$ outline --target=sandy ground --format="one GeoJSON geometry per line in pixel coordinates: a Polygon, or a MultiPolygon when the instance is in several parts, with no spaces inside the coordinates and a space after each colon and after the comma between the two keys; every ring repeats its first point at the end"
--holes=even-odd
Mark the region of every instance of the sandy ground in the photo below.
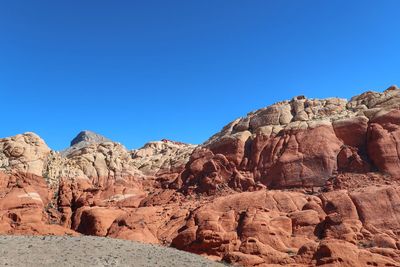
{"type": "Polygon", "coordinates": [[[175,249],[152,245],[115,239],[85,236],[80,237],[48,236],[44,237],[24,236],[0,236],[0,266],[91,266],[177,266],[181,267],[188,266],[192,267],[203,266],[226,266],[222,264],[210,261],[197,255],[180,251],[175,249]]]}

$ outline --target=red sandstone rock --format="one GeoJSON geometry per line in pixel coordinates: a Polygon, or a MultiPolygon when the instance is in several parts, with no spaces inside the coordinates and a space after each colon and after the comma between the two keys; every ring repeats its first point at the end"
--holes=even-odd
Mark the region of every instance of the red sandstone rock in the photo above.
{"type": "Polygon", "coordinates": [[[284,265],[303,266],[400,266],[400,189],[398,179],[400,175],[400,89],[392,88],[382,93],[367,92],[348,101],[337,99],[316,100],[297,97],[254,112],[229,124],[203,145],[198,147],[167,141],[153,142],[138,150],[128,152],[122,145],[101,139],[76,146],[61,154],[49,150],[42,140],[32,133],[0,140],[0,234],[78,235],[78,233],[126,239],[171,246],[237,265],[252,266],[284,265]]]}
{"type": "Polygon", "coordinates": [[[48,188],[43,178],[32,174],[29,175],[17,173],[9,175],[0,172],[0,190],[1,194],[0,203],[0,233],[5,234],[17,234],[46,235],[50,234],[59,235],[67,234],[72,235],[77,235],[77,233],[67,228],[62,227],[53,223],[49,210],[51,209],[50,204],[51,196],[53,192],[48,188]]]}
{"type": "Polygon", "coordinates": [[[361,117],[357,117],[351,118],[338,120],[333,122],[333,127],[336,135],[339,139],[343,141],[344,144],[351,147],[360,148],[365,147],[366,143],[367,136],[368,122],[368,118],[363,116],[359,116],[361,117]]]}
{"type": "Polygon", "coordinates": [[[370,165],[366,160],[361,157],[357,148],[344,146],[337,156],[338,171],[340,172],[361,173],[365,173],[370,171],[371,170],[371,166],[370,165]]]}
{"type": "Polygon", "coordinates": [[[274,137],[265,147],[261,153],[260,160],[258,167],[261,173],[261,181],[268,186],[275,188],[321,186],[325,184],[325,177],[329,177],[336,170],[337,166],[336,158],[340,148],[341,142],[337,138],[332,128],[323,126],[305,131],[286,132],[281,136],[274,137]]]}
{"type": "Polygon", "coordinates": [[[393,266],[400,266],[400,264],[393,260],[388,257],[383,256],[376,253],[372,253],[368,251],[359,249],[354,245],[344,241],[334,240],[327,240],[320,243],[315,254],[316,262],[317,265],[326,266],[393,266]]]}
{"type": "Polygon", "coordinates": [[[122,215],[126,213],[125,211],[118,209],[98,207],[92,207],[94,208],[86,207],[82,207],[75,212],[75,216],[73,226],[72,224],[73,229],[83,234],[90,235],[102,236],[106,236],[111,225],[115,219],[122,215]]]}
{"type": "Polygon", "coordinates": [[[359,191],[353,192],[350,195],[354,204],[357,208],[358,216],[366,228],[369,228],[374,231],[378,229],[383,230],[389,230],[396,231],[400,230],[400,223],[399,219],[400,213],[400,187],[386,186],[378,187],[372,186],[359,191]]]}
{"type": "Polygon", "coordinates": [[[400,177],[400,156],[398,147],[400,143],[400,110],[395,110],[376,117],[371,121],[368,132],[368,153],[372,161],[379,169],[381,171],[389,174],[396,178],[400,177]]]}
{"type": "Polygon", "coordinates": [[[183,226],[188,212],[185,208],[181,208],[177,205],[162,207],[163,206],[150,207],[142,207],[130,210],[126,210],[126,214],[121,216],[116,219],[108,230],[108,236],[113,237],[149,243],[154,243],[169,244],[172,238],[176,236],[177,231],[183,226]]]}

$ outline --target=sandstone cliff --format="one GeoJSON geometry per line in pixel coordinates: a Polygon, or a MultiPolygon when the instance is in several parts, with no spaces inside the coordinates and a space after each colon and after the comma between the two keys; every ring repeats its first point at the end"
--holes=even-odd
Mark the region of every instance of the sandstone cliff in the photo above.
{"type": "Polygon", "coordinates": [[[223,185],[242,190],[255,190],[259,184],[271,189],[322,187],[326,185],[329,178],[340,173],[363,173],[375,171],[397,177],[400,173],[400,163],[397,149],[400,113],[399,109],[400,101],[399,89],[393,86],[382,93],[368,92],[353,98],[349,101],[335,98],[321,100],[296,97],[290,101],[284,101],[248,114],[246,117],[235,120],[227,125],[192,154],[187,169],[176,182],[178,187],[199,192],[212,192],[223,185]]]}
{"type": "Polygon", "coordinates": [[[400,186],[398,182],[400,173],[400,89],[394,86],[381,93],[367,92],[348,100],[335,98],[317,100],[299,96],[250,113],[230,123],[203,144],[198,146],[165,140],[150,142],[139,149],[130,151],[120,144],[90,131],[82,131],[71,143],[71,147],[61,152],[51,150],[40,137],[32,132],[0,139],[0,234],[76,235],[81,234],[112,237],[166,245],[237,265],[254,266],[273,264],[304,266],[314,265],[337,266],[400,266],[400,186]]]}

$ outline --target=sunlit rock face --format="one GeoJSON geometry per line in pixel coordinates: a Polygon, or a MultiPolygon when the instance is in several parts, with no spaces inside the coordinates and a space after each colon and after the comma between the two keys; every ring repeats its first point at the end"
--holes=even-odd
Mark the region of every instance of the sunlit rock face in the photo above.
{"type": "Polygon", "coordinates": [[[363,173],[376,170],[394,177],[399,175],[400,168],[399,155],[396,149],[399,143],[398,129],[399,125],[400,90],[393,85],[382,93],[367,92],[353,98],[349,101],[340,98],[318,99],[308,99],[304,96],[296,97],[250,113],[245,117],[233,121],[203,144],[192,156],[186,170],[176,183],[185,190],[196,190],[200,192],[210,192],[227,185],[235,189],[244,190],[252,190],[262,185],[268,188],[323,187],[331,177],[339,173],[363,173]]]}
{"type": "Polygon", "coordinates": [[[400,90],[394,86],[381,93],[367,92],[348,100],[335,98],[317,100],[299,96],[250,113],[230,123],[202,145],[191,145],[165,139],[147,143],[141,149],[129,150],[119,143],[91,131],[82,131],[72,140],[69,148],[59,152],[51,150],[41,138],[32,132],[0,139],[0,234],[67,235],[85,234],[125,239],[170,246],[240,266],[321,266],[400,266],[400,187],[399,183],[400,167],[400,90]]]}
{"type": "Polygon", "coordinates": [[[29,173],[41,176],[44,169],[46,159],[50,151],[49,147],[45,143],[39,136],[34,133],[29,132],[27,133],[21,134],[11,137],[0,139],[0,171],[9,172],[13,170],[23,173],[29,173]]]}
{"type": "Polygon", "coordinates": [[[167,171],[172,172],[177,169],[181,169],[187,162],[191,154],[196,146],[194,145],[177,142],[172,141],[164,139],[165,140],[150,142],[146,144],[140,149],[131,151],[132,162],[135,167],[144,173],[150,175],[154,175],[158,173],[167,171]]]}

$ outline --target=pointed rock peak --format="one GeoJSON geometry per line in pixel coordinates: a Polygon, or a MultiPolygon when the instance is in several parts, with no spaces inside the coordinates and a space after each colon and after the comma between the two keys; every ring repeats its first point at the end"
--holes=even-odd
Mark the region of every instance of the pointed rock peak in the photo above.
{"type": "Polygon", "coordinates": [[[82,131],[71,141],[70,145],[73,146],[77,144],[82,142],[89,143],[98,143],[107,142],[111,141],[111,140],[101,135],[91,131],[85,130],[83,131],[82,131]]]}
{"type": "Polygon", "coordinates": [[[293,101],[298,100],[303,100],[307,99],[304,95],[301,95],[297,96],[292,99],[293,101]]]}
{"type": "Polygon", "coordinates": [[[385,90],[385,92],[390,91],[399,90],[399,87],[396,85],[391,85],[390,87],[385,90]]]}

